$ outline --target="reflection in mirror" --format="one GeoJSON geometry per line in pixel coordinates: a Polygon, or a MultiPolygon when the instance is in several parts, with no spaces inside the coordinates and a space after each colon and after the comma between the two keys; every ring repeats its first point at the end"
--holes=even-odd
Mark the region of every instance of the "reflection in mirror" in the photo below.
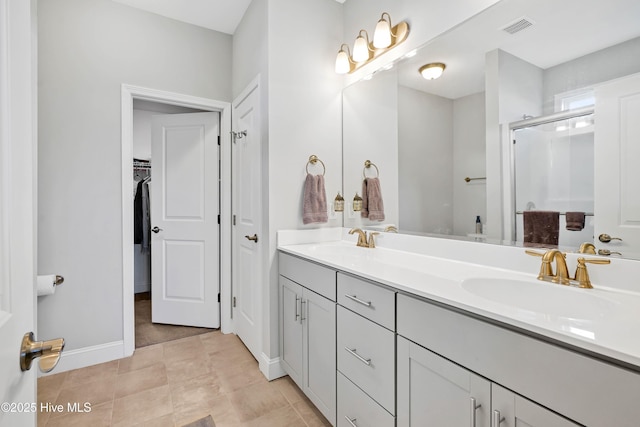
{"type": "Polygon", "coordinates": [[[592,241],[594,232],[593,222],[594,210],[594,118],[592,113],[585,115],[581,112],[577,117],[563,118],[537,123],[530,120],[513,130],[514,183],[515,215],[515,240],[530,245],[559,245],[565,247],[579,247],[583,242],[592,241]]]}
{"type": "MultiPolygon", "coordinates": [[[[502,0],[488,9],[424,45],[414,57],[401,59],[393,70],[376,73],[371,80],[358,82],[343,91],[343,190],[347,203],[362,187],[362,165],[368,158],[379,166],[386,218],[383,222],[371,221],[345,209],[344,227],[397,225],[399,232],[448,235],[452,237],[477,239],[476,216],[481,217],[483,241],[522,244],[522,217],[531,196],[521,194],[514,184],[537,181],[570,181],[562,192],[571,191],[571,201],[564,204],[532,201],[536,208],[591,213],[597,212],[593,180],[599,162],[580,150],[593,142],[585,143],[586,134],[575,133],[563,143],[556,130],[545,150],[554,153],[544,166],[519,167],[515,176],[511,157],[528,162],[527,157],[534,151],[515,153],[513,145],[509,125],[529,118],[547,116],[597,103],[594,90],[606,82],[640,72],[640,3],[636,0],[568,0],[560,2],[553,0],[502,0]],[[446,68],[440,78],[427,81],[420,76],[419,67],[432,62],[445,62],[446,68]],[[564,150],[568,158],[557,157],[564,150]],[[581,155],[580,167],[575,169],[581,155]]],[[[581,239],[603,246],[592,234],[597,231],[598,217],[587,216],[583,229],[560,240],[559,244],[575,249],[581,239]]],[[[596,133],[599,125],[582,130],[596,133]]],[[[562,217],[560,227],[567,229],[562,217]]]]}

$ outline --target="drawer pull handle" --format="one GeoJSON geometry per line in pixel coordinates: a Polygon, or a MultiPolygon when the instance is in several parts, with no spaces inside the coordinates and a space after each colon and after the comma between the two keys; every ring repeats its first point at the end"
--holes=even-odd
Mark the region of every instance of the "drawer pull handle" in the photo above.
{"type": "Polygon", "coordinates": [[[306,304],[306,301],[302,300],[302,298],[300,298],[300,308],[301,306],[300,313],[300,322],[303,323],[301,322],[307,319],[304,316],[304,311],[305,313],[304,307],[306,307],[302,304],[306,304]]]}
{"type": "Polygon", "coordinates": [[[349,423],[352,427],[357,427],[357,426],[356,422],[355,424],[356,418],[352,419],[345,415],[345,417],[344,417],[349,423]]]}
{"type": "Polygon", "coordinates": [[[470,415],[471,424],[470,422],[471,427],[476,427],[476,412],[482,405],[476,403],[476,399],[472,397],[470,399],[470,415]]]}
{"type": "Polygon", "coordinates": [[[301,298],[298,298],[296,295],[295,302],[295,309],[294,322],[297,322],[297,320],[300,316],[299,312],[298,311],[298,302],[301,301],[301,298]]]}
{"type": "Polygon", "coordinates": [[[369,302],[362,300],[358,298],[354,295],[345,294],[345,298],[346,297],[350,299],[367,307],[371,307],[371,303],[372,304],[369,300],[369,302]]]}
{"type": "Polygon", "coordinates": [[[343,348],[363,363],[370,367],[371,363],[371,359],[366,359],[361,356],[357,354],[356,349],[351,349],[347,347],[343,348]]]}
{"type": "Polygon", "coordinates": [[[499,410],[494,410],[493,413],[493,418],[492,422],[493,426],[491,427],[499,427],[502,422],[505,421],[505,417],[502,417],[499,410]]]}

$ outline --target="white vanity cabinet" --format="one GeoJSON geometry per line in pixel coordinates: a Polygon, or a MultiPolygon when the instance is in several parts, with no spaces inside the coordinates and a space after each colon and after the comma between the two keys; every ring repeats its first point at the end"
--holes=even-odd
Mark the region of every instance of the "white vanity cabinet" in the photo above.
{"type": "Polygon", "coordinates": [[[400,336],[398,336],[398,426],[405,426],[500,427],[532,426],[547,427],[577,427],[578,425],[545,408],[518,395],[400,336]]]}
{"type": "MultiPolygon", "coordinates": [[[[556,426],[561,427],[584,425],[591,427],[638,427],[640,418],[640,408],[636,400],[640,393],[640,374],[562,345],[531,336],[476,315],[404,294],[397,295],[398,365],[398,427],[422,425],[443,425],[437,422],[422,424],[424,417],[431,416],[414,407],[428,401],[443,408],[452,401],[449,412],[455,407],[466,408],[465,412],[470,414],[470,398],[474,397],[482,406],[476,411],[476,425],[491,427],[514,427],[522,425],[542,427],[556,426]],[[483,378],[491,385],[491,399],[481,398],[472,386],[477,377],[483,378]],[[491,423],[487,424],[486,413],[487,405],[491,407],[491,423]],[[422,384],[426,378],[431,378],[431,384],[422,384]],[[494,422],[495,411],[501,414],[494,422]]],[[[471,425],[470,416],[444,425],[467,427],[471,425]]]]}
{"type": "Polygon", "coordinates": [[[398,426],[413,426],[490,427],[491,395],[491,383],[484,378],[447,360],[424,348],[400,336],[397,343],[398,349],[397,385],[398,389],[398,426]]]}
{"type": "Polygon", "coordinates": [[[335,425],[336,409],[336,271],[302,259],[281,253],[279,257],[281,317],[281,356],[283,368],[306,395],[330,422],[335,425]]]}
{"type": "Polygon", "coordinates": [[[529,426],[552,427],[577,427],[580,425],[570,421],[565,418],[510,391],[496,384],[492,384],[492,407],[491,412],[492,426],[506,427],[529,426]]]}
{"type": "Polygon", "coordinates": [[[395,427],[396,400],[395,387],[396,336],[395,331],[395,291],[355,277],[338,272],[337,279],[338,290],[337,331],[338,407],[337,418],[338,426],[351,427],[367,426],[374,427],[395,427]]]}

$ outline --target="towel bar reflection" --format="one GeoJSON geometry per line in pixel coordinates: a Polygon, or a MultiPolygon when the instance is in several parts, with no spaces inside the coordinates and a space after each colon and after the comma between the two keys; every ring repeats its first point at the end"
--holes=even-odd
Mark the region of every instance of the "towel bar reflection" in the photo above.
{"type": "Polygon", "coordinates": [[[309,164],[316,165],[318,161],[319,162],[322,164],[323,170],[322,175],[324,176],[326,171],[326,167],[323,161],[319,159],[316,155],[311,155],[306,165],[306,170],[307,174],[309,174],[309,170],[308,168],[309,164]]]}
{"type": "MultiPolygon", "coordinates": [[[[585,216],[594,216],[594,213],[589,212],[585,212],[585,216]]],[[[523,211],[516,211],[517,216],[518,215],[522,215],[523,213],[523,211]]],[[[566,212],[560,212],[559,215],[564,216],[566,215],[566,212]]]]}

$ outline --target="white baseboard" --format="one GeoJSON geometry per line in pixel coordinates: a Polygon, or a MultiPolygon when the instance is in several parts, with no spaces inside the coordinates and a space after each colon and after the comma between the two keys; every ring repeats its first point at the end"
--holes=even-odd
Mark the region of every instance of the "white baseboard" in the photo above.
{"type": "Polygon", "coordinates": [[[261,357],[259,363],[259,369],[265,376],[269,381],[285,376],[287,373],[283,369],[280,362],[281,358],[279,357],[271,359],[265,354],[261,352],[261,357]]]}
{"type": "Polygon", "coordinates": [[[63,350],[60,360],[56,367],[50,373],[43,373],[38,370],[38,376],[42,376],[51,375],[71,370],[111,361],[119,359],[124,357],[124,341],[116,341],[108,343],[72,350],[63,350]]]}

